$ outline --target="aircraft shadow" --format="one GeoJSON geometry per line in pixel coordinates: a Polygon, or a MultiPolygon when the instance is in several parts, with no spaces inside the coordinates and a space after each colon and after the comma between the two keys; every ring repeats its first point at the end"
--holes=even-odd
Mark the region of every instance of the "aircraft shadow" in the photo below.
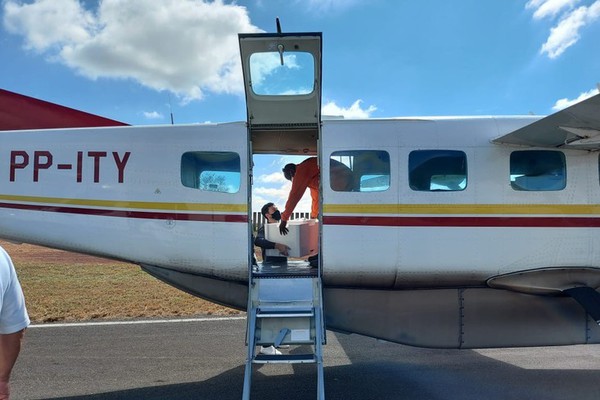
{"type": "MultiPolygon", "coordinates": [[[[600,399],[600,361],[595,362],[592,369],[545,369],[549,366],[541,364],[539,368],[526,369],[467,350],[439,350],[415,348],[382,342],[355,335],[346,335],[329,333],[341,346],[345,354],[337,351],[333,354],[325,354],[326,360],[343,365],[330,365],[325,367],[325,387],[327,399],[401,399],[405,400],[420,399],[558,399],[572,398],[583,399],[600,399]]],[[[82,396],[60,397],[65,400],[156,399],[208,399],[241,400],[244,370],[242,365],[203,381],[159,386],[153,386],[82,396]]],[[[314,365],[294,364],[292,374],[289,368],[285,371],[276,365],[255,366],[253,375],[252,398],[265,400],[274,399],[298,400],[316,398],[316,369],[314,365]]],[[[591,358],[600,347],[588,346],[591,358]]],[[[540,357],[540,363],[548,363],[549,357],[540,357]]],[[[522,349],[528,352],[535,355],[535,349],[522,349]]],[[[290,351],[301,353],[303,349],[297,348],[290,351]]]]}

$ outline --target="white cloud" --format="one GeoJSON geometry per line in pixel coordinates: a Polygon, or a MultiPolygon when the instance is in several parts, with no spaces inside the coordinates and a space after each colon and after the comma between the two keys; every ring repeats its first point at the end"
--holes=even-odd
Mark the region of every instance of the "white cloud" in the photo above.
{"type": "MultiPolygon", "coordinates": [[[[291,187],[291,183],[289,181],[286,185],[276,188],[272,188],[261,186],[254,186],[252,192],[252,209],[258,213],[263,205],[269,202],[273,202],[279,209],[283,213],[285,206],[291,187]]],[[[305,194],[295,208],[293,212],[310,212],[312,201],[308,188],[305,194]]]]}
{"type": "Polygon", "coordinates": [[[90,39],[90,33],[93,29],[94,23],[94,16],[81,7],[77,1],[71,0],[39,0],[30,4],[20,4],[14,1],[6,1],[4,9],[4,23],[7,30],[12,33],[26,35],[26,48],[41,52],[47,50],[60,43],[69,43],[84,42],[90,39]]]}
{"type": "Polygon", "coordinates": [[[535,9],[535,10],[533,15],[534,19],[540,19],[548,17],[553,18],[557,16],[561,12],[565,9],[571,9],[581,0],[531,0],[527,2],[526,7],[528,9],[535,9]]]}
{"type": "Polygon", "coordinates": [[[535,10],[533,15],[533,19],[554,18],[560,14],[559,22],[551,28],[549,37],[542,46],[539,53],[546,54],[550,58],[557,58],[567,49],[576,43],[580,38],[580,31],[586,26],[594,22],[600,18],[600,0],[596,0],[589,6],[582,6],[575,9],[573,8],[581,0],[531,0],[526,4],[526,8],[535,10]]]}
{"type": "Polygon", "coordinates": [[[291,184],[287,185],[275,188],[263,187],[253,187],[253,193],[260,195],[266,196],[273,199],[269,201],[276,202],[276,200],[282,201],[280,199],[286,200],[288,195],[291,188],[291,184]]]}
{"type": "Polygon", "coordinates": [[[160,113],[156,111],[152,111],[150,112],[143,112],[144,117],[148,119],[161,119],[165,117],[160,113]]]}
{"type": "Polygon", "coordinates": [[[280,183],[282,184],[287,182],[282,172],[278,171],[279,172],[274,172],[270,174],[265,175],[261,175],[257,178],[257,182],[268,183],[280,183]]]}
{"type": "Polygon", "coordinates": [[[597,20],[600,16],[600,1],[596,1],[591,7],[580,7],[561,20],[558,25],[551,29],[550,37],[542,47],[541,52],[547,53],[550,58],[556,58],[561,54],[569,47],[576,43],[580,38],[579,31],[585,26],[597,20]]]}
{"type": "Polygon", "coordinates": [[[599,93],[599,89],[593,89],[589,91],[582,93],[575,99],[570,100],[566,98],[561,99],[557,100],[552,109],[555,111],[559,111],[570,106],[580,102],[589,98],[599,93]]]}
{"type": "Polygon", "coordinates": [[[39,0],[26,4],[16,0],[7,0],[4,5],[4,25],[9,32],[23,36],[26,48],[39,52],[70,67],[89,78],[118,78],[133,79],[145,86],[158,90],[170,90],[186,101],[202,98],[204,92],[243,94],[237,34],[241,32],[259,32],[258,28],[251,24],[246,8],[233,4],[224,4],[222,0],[211,2],[192,0],[127,0],[104,0],[100,2],[97,10],[88,10],[78,0],[39,0]]]}
{"type": "Polygon", "coordinates": [[[365,109],[361,107],[362,100],[360,99],[354,102],[350,107],[346,108],[338,106],[334,101],[330,101],[322,106],[322,114],[329,116],[342,116],[348,119],[358,119],[369,118],[373,112],[377,110],[376,106],[371,105],[365,109]]]}

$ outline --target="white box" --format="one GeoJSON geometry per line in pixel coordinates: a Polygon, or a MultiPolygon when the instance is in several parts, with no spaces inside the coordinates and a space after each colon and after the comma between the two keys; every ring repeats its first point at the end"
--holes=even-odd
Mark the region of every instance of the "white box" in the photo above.
{"type": "MultiPolygon", "coordinates": [[[[272,242],[284,244],[290,247],[288,257],[298,258],[313,255],[318,253],[318,223],[315,218],[310,220],[288,220],[287,227],[289,231],[287,235],[281,235],[279,231],[279,223],[265,224],[265,238],[272,242]]],[[[277,249],[268,249],[266,256],[282,256],[277,249]]]]}

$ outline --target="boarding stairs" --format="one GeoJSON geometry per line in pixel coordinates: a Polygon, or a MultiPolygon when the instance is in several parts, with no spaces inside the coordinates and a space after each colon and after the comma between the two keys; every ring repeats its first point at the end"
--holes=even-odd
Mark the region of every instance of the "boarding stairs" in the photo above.
{"type": "Polygon", "coordinates": [[[323,314],[322,291],[321,278],[316,269],[307,268],[305,273],[285,273],[286,269],[277,273],[268,273],[254,272],[250,274],[248,307],[247,314],[247,344],[248,348],[243,389],[243,400],[250,400],[253,364],[277,363],[281,364],[312,363],[316,365],[317,385],[317,399],[324,400],[324,379],[322,347],[326,342],[323,314]],[[272,346],[278,347],[284,345],[308,347],[313,350],[305,354],[293,354],[267,355],[261,354],[257,346],[272,346]]]}

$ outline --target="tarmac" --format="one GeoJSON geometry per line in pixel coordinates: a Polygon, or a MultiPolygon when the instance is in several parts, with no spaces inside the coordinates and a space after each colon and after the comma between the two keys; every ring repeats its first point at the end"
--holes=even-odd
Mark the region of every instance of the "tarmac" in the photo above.
{"type": "MultiPolygon", "coordinates": [[[[161,320],[98,324],[51,324],[30,327],[27,331],[23,348],[11,379],[12,399],[76,399],[89,400],[112,399],[208,399],[241,400],[246,353],[245,338],[245,317],[226,318],[212,317],[203,319],[161,320]]],[[[326,399],[403,399],[407,400],[420,399],[546,399],[600,399],[600,345],[509,349],[465,350],[444,350],[415,348],[381,341],[357,335],[348,335],[327,331],[328,344],[324,347],[326,399]]],[[[255,365],[253,372],[252,398],[266,400],[316,399],[316,369],[314,365],[270,365],[255,365]]],[[[292,348],[285,351],[302,352],[301,348],[292,348]]]]}

